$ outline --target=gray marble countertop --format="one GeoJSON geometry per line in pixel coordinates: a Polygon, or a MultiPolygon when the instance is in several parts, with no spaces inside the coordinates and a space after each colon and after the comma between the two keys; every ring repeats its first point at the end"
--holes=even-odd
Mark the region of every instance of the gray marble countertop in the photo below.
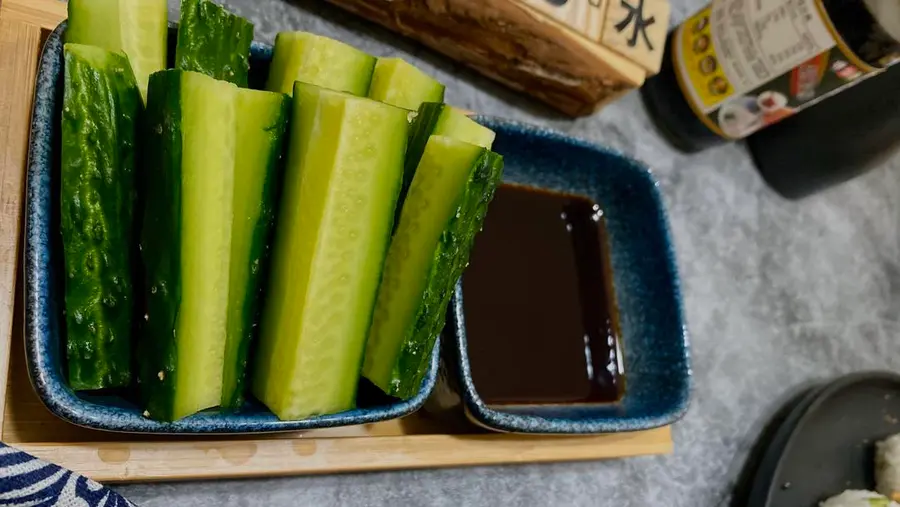
{"type": "MultiPolygon", "coordinates": [[[[674,427],[675,452],[671,455],[584,463],[435,470],[259,480],[121,486],[116,489],[142,506],[329,506],[424,505],[447,506],[531,505],[702,506],[727,505],[732,487],[762,422],[770,416],[787,389],[805,382],[863,369],[900,369],[896,345],[900,322],[900,157],[843,186],[799,202],[784,201],[764,185],[742,145],[728,145],[688,157],[674,151],[656,135],[636,93],[632,93],[593,116],[571,121],[415,44],[314,0],[225,0],[232,9],[255,22],[257,38],[271,43],[279,30],[302,29],[340,38],[375,55],[400,55],[447,83],[447,101],[471,110],[545,125],[595,142],[613,146],[648,163],[659,180],[669,212],[683,285],[687,321],[691,333],[695,386],[690,413],[674,427]]],[[[705,0],[673,0],[673,25],[702,6],[705,0]]]]}

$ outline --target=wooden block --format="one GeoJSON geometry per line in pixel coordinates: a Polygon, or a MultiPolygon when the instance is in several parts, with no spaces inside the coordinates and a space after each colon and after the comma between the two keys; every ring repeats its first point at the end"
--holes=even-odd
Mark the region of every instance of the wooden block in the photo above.
{"type": "Polygon", "coordinates": [[[585,36],[589,39],[596,42],[600,42],[604,23],[604,16],[607,4],[611,0],[516,0],[544,13],[585,36]]]}
{"type": "Polygon", "coordinates": [[[667,33],[670,8],[669,0],[512,0],[526,5],[531,9],[549,17],[590,40],[609,48],[633,61],[648,71],[651,75],[657,73],[660,67],[667,33]]]}
{"type": "Polygon", "coordinates": [[[609,4],[606,15],[602,38],[603,44],[642,66],[652,74],[656,74],[660,69],[663,51],[664,51],[670,13],[670,5],[668,0],[608,0],[609,4]]]}
{"type": "Polygon", "coordinates": [[[642,84],[647,74],[646,70],[635,62],[571,29],[524,1],[502,0],[330,0],[328,1],[418,41],[514,89],[527,93],[572,116],[586,115],[642,84]]]}

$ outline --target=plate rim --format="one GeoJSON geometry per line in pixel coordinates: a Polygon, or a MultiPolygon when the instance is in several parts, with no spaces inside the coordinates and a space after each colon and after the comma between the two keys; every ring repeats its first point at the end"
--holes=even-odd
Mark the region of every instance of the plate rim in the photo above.
{"type": "Polygon", "coordinates": [[[845,374],[832,379],[820,387],[818,394],[807,408],[792,430],[789,437],[784,446],[772,475],[772,481],[765,497],[765,505],[770,505],[773,496],[777,491],[774,479],[777,478],[785,465],[785,457],[790,454],[797,441],[799,433],[803,426],[807,424],[816,411],[820,407],[835,394],[856,384],[874,380],[888,380],[896,383],[900,392],[900,374],[887,370],[869,370],[845,374]]]}

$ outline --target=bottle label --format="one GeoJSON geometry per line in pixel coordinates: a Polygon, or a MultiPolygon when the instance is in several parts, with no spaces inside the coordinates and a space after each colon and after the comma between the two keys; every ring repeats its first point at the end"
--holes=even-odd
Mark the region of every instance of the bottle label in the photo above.
{"type": "Polygon", "coordinates": [[[670,0],[517,0],[532,9],[548,16],[591,41],[617,52],[653,74],[659,71],[664,51],[670,13],[670,0]]]}
{"type": "Polygon", "coordinates": [[[709,6],[685,21],[674,34],[672,46],[674,67],[684,96],[694,112],[708,128],[724,138],[739,139],[808,107],[879,70],[861,60],[848,49],[836,32],[819,0],[714,0],[709,6]]]}

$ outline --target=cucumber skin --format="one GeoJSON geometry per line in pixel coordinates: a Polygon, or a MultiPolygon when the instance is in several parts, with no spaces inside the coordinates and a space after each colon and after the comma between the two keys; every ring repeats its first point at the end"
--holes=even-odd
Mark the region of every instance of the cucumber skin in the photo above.
{"type": "Polygon", "coordinates": [[[417,393],[430,364],[432,349],[445,324],[447,307],[455,286],[466,267],[476,234],[481,230],[490,202],[502,177],[503,161],[502,156],[485,149],[483,154],[478,158],[470,175],[456,213],[451,218],[444,230],[435,251],[429,272],[422,301],[417,311],[412,330],[404,340],[392,372],[390,395],[405,399],[412,397],[417,393]]]}
{"type": "MultiPolygon", "coordinates": [[[[290,96],[282,94],[281,111],[276,122],[266,129],[271,143],[268,162],[264,169],[266,174],[261,203],[262,209],[258,220],[254,228],[250,255],[250,259],[259,259],[259,267],[255,270],[251,268],[247,284],[246,296],[241,312],[242,334],[232,366],[236,372],[234,389],[223,384],[222,408],[236,412],[244,402],[244,396],[247,390],[247,368],[251,346],[258,336],[263,305],[265,282],[267,278],[273,233],[273,227],[278,207],[282,170],[284,163],[284,146],[288,136],[288,125],[291,117],[292,103],[290,96]]],[[[226,348],[226,367],[228,367],[228,353],[226,348]]]]}
{"type": "Polygon", "coordinates": [[[65,57],[61,160],[61,232],[64,246],[68,376],[72,389],[94,389],[127,386],[131,381],[132,281],[132,236],[135,194],[135,144],[141,104],[138,88],[126,56],[109,52],[107,69],[98,69],[69,51],[66,46],[65,57]]]}
{"type": "Polygon", "coordinates": [[[141,250],[145,271],[145,286],[159,288],[146,294],[145,311],[140,319],[141,329],[139,346],[140,360],[139,382],[148,417],[164,421],[173,421],[175,387],[177,383],[177,345],[175,332],[181,295],[181,249],[179,244],[170,244],[171,238],[181,238],[181,175],[182,143],[181,112],[181,71],[169,70],[151,74],[148,92],[148,103],[145,126],[146,149],[144,154],[146,195],[141,242],[141,250]]]}
{"type": "Polygon", "coordinates": [[[253,25],[246,20],[229,12],[209,0],[183,0],[181,15],[177,38],[175,69],[199,72],[220,80],[228,81],[244,88],[248,87],[249,58],[250,45],[253,39],[253,25]]]}

